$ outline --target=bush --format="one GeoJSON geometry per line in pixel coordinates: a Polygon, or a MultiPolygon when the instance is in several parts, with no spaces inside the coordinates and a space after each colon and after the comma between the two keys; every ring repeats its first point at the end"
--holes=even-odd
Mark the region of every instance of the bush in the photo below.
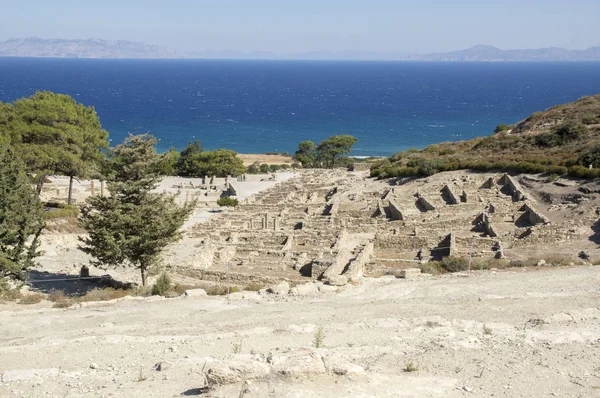
{"type": "Polygon", "coordinates": [[[436,262],[435,261],[426,263],[420,265],[421,272],[424,273],[435,275],[437,275],[445,273],[447,271],[441,266],[440,262],[436,262]]]}
{"type": "Polygon", "coordinates": [[[217,200],[217,204],[222,207],[236,207],[239,203],[237,199],[229,197],[223,197],[217,200]]]}
{"type": "Polygon", "coordinates": [[[449,256],[442,259],[441,265],[446,271],[451,272],[455,272],[464,271],[468,269],[469,261],[461,257],[449,256]]]}
{"type": "Polygon", "coordinates": [[[265,174],[269,173],[270,169],[270,166],[267,164],[261,164],[259,168],[259,170],[261,174],[265,174]]]}
{"type": "Polygon", "coordinates": [[[249,174],[259,174],[260,172],[260,163],[258,162],[256,162],[249,166],[248,165],[247,172],[249,174]]]}
{"type": "Polygon", "coordinates": [[[581,120],[583,124],[587,125],[596,124],[600,122],[596,116],[589,114],[591,115],[587,115],[583,116],[581,120]]]}
{"type": "Polygon", "coordinates": [[[527,265],[525,261],[521,260],[512,260],[509,262],[509,266],[512,267],[526,267],[527,265]]]}
{"type": "Polygon", "coordinates": [[[495,132],[496,134],[502,132],[507,131],[511,128],[508,125],[504,124],[498,124],[494,130],[494,134],[495,132]]]}
{"type": "Polygon", "coordinates": [[[591,165],[593,166],[600,167],[600,146],[595,146],[588,150],[577,159],[577,164],[581,165],[586,167],[591,165]]]}
{"type": "Polygon", "coordinates": [[[44,220],[52,220],[70,218],[77,218],[79,215],[79,207],[72,205],[66,206],[59,207],[55,210],[48,210],[44,212],[44,220]]]}
{"type": "Polygon", "coordinates": [[[13,300],[18,299],[22,297],[22,293],[18,287],[14,287],[9,283],[7,278],[0,278],[0,299],[13,300]]]}
{"type": "Polygon", "coordinates": [[[171,279],[168,275],[167,273],[162,273],[158,278],[152,288],[152,295],[158,295],[163,296],[171,289],[172,285],[171,279]]]}

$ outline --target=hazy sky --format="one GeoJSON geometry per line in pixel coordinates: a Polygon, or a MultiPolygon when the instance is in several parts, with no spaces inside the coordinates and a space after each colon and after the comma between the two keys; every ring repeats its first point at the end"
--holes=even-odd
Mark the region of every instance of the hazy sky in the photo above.
{"type": "Polygon", "coordinates": [[[365,50],[380,52],[421,53],[462,49],[478,44],[490,44],[505,49],[556,46],[577,49],[600,45],[600,0],[367,0],[68,0],[0,0],[0,41],[31,36],[46,38],[95,38],[132,40],[165,46],[181,51],[212,49],[221,50],[290,52],[320,50],[328,51],[365,50]]]}

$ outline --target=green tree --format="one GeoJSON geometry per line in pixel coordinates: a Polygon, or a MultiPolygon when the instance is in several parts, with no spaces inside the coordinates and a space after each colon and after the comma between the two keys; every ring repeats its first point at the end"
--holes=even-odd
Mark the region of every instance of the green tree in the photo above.
{"type": "Polygon", "coordinates": [[[44,226],[43,208],[35,192],[30,185],[21,160],[16,157],[11,149],[5,145],[0,147],[0,278],[7,277],[24,278],[26,272],[34,263],[34,259],[40,255],[38,249],[39,245],[38,238],[44,226]]]}
{"type": "Polygon", "coordinates": [[[162,154],[158,163],[157,170],[158,173],[163,176],[173,176],[177,175],[177,166],[180,158],[180,154],[175,148],[171,147],[168,151],[162,154]]]}
{"type": "Polygon", "coordinates": [[[181,152],[177,167],[178,175],[190,177],[201,177],[208,176],[225,177],[229,175],[234,176],[243,174],[247,171],[242,160],[238,157],[235,151],[224,149],[209,151],[204,151],[198,141],[190,144],[181,152]]]}
{"type": "Polygon", "coordinates": [[[46,174],[66,175],[70,177],[69,202],[71,201],[73,178],[85,178],[97,171],[104,156],[102,151],[108,148],[108,133],[102,128],[94,108],[78,104],[71,96],[47,92],[38,92],[31,97],[20,99],[11,104],[0,104],[0,132],[13,146],[17,155],[22,158],[28,171],[39,176],[38,191],[40,194],[46,174]]]}
{"type": "Polygon", "coordinates": [[[304,168],[310,168],[315,167],[316,159],[316,149],[315,144],[311,141],[303,141],[299,143],[298,151],[295,152],[294,159],[300,163],[301,163],[304,168]]]}
{"type": "Polygon", "coordinates": [[[181,237],[181,228],[193,209],[195,203],[189,203],[182,207],[175,205],[173,197],[153,192],[161,179],[156,172],[160,158],[155,149],[157,141],[154,137],[145,134],[136,136],[131,135],[121,144],[112,150],[109,162],[111,171],[107,178],[107,184],[110,196],[88,198],[87,205],[83,207],[79,222],[89,235],[81,238],[80,249],[95,258],[91,264],[100,267],[133,266],[141,272],[142,285],[146,286],[146,277],[149,267],[156,263],[165,247],[181,237]]]}
{"type": "Polygon", "coordinates": [[[321,166],[330,169],[334,167],[337,159],[341,156],[350,153],[354,144],[359,140],[351,135],[337,135],[330,137],[326,140],[320,142],[316,149],[317,159],[321,166]]]}

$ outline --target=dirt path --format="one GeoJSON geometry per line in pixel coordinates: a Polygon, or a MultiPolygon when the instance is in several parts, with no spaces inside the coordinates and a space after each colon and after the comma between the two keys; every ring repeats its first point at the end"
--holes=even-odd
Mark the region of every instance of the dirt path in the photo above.
{"type": "MultiPolygon", "coordinates": [[[[224,298],[133,299],[66,309],[49,309],[49,302],[31,308],[14,304],[0,305],[0,397],[169,397],[198,394],[204,382],[203,371],[218,361],[233,361],[250,356],[268,356],[312,347],[315,331],[322,325],[325,334],[323,348],[314,351],[328,364],[342,361],[356,367],[346,375],[327,374],[271,377],[263,381],[252,380],[244,397],[459,397],[466,396],[489,397],[600,397],[600,266],[493,273],[474,273],[469,277],[447,276],[411,281],[390,278],[368,279],[337,294],[308,297],[281,297],[227,302],[224,298]],[[159,361],[165,364],[162,372],[152,369],[159,361]],[[410,363],[417,369],[413,372],[404,371],[410,363]]],[[[228,397],[239,396],[240,383],[216,387],[201,396],[228,397]]]]}

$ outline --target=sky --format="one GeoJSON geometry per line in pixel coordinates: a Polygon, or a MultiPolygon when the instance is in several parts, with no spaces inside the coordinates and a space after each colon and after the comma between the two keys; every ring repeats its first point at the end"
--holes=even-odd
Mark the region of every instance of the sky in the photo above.
{"type": "Polygon", "coordinates": [[[35,36],[43,38],[128,40],[160,45],[184,52],[208,50],[270,51],[282,54],[298,52],[358,50],[402,54],[441,52],[463,49],[479,44],[494,45],[503,49],[553,47],[580,49],[600,45],[600,0],[413,0],[161,0],[0,0],[0,41],[35,36]]]}

